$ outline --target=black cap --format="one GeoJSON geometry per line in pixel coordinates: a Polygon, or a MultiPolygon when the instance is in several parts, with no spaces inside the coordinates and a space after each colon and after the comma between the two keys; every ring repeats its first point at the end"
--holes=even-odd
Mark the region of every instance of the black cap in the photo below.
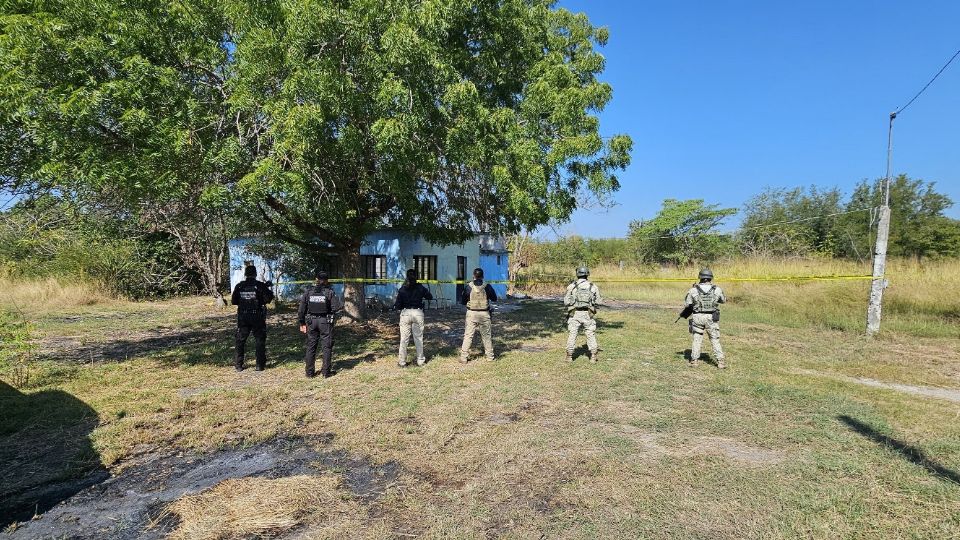
{"type": "Polygon", "coordinates": [[[257,268],[253,265],[249,265],[244,268],[244,275],[247,277],[255,277],[257,274],[257,268]]]}
{"type": "Polygon", "coordinates": [[[480,269],[479,267],[473,270],[473,276],[478,279],[482,279],[484,276],[484,272],[481,267],[480,269]]]}
{"type": "Polygon", "coordinates": [[[318,280],[327,280],[329,277],[328,272],[323,270],[320,270],[315,273],[315,278],[318,280]]]}

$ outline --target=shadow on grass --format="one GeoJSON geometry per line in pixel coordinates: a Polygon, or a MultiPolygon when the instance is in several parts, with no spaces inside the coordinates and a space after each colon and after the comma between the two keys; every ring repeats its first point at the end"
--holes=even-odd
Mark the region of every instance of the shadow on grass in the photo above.
{"type": "MultiPolygon", "coordinates": [[[[185,324],[180,327],[167,327],[81,347],[63,346],[49,357],[77,361],[122,361],[136,357],[152,356],[169,365],[217,365],[232,369],[236,328],[236,316],[228,311],[219,316],[185,324]]],[[[561,302],[544,300],[525,300],[520,304],[505,302],[501,310],[493,313],[494,346],[497,356],[559,333],[566,335],[566,311],[561,302]]],[[[378,356],[396,355],[399,341],[398,312],[389,312],[373,316],[362,324],[337,324],[334,331],[333,369],[348,370],[359,365],[376,361],[378,356]]],[[[283,305],[269,316],[267,324],[267,348],[268,368],[290,363],[299,364],[303,361],[305,337],[296,324],[295,307],[283,305]]],[[[464,316],[462,309],[427,310],[425,337],[428,356],[457,356],[463,338],[464,316]]],[[[597,329],[601,333],[606,330],[625,327],[623,322],[601,320],[597,329]]],[[[254,338],[250,336],[247,343],[247,363],[253,360],[254,338]]],[[[480,338],[475,336],[473,350],[480,348],[480,338]]]]}
{"type": "Polygon", "coordinates": [[[855,432],[898,453],[904,459],[922,467],[935,476],[952,482],[960,485],[960,473],[945,467],[930,459],[923,450],[899,440],[880,433],[870,425],[846,415],[841,415],[837,418],[855,432]]]}
{"type": "Polygon", "coordinates": [[[0,381],[0,502],[0,530],[12,523],[28,521],[86,488],[104,481],[109,477],[89,439],[89,434],[97,426],[98,416],[90,406],[68,393],[58,390],[48,390],[30,394],[25,394],[0,381]]]}

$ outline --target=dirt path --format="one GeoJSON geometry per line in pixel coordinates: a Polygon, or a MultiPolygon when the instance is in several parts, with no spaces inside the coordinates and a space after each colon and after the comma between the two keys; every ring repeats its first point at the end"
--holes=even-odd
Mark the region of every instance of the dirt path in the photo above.
{"type": "Polygon", "coordinates": [[[888,389],[920,396],[938,398],[960,403],[960,389],[943,388],[923,386],[919,386],[885,382],[865,377],[856,377],[838,374],[827,373],[813,370],[800,369],[792,371],[799,374],[822,377],[878,388],[888,389]]]}

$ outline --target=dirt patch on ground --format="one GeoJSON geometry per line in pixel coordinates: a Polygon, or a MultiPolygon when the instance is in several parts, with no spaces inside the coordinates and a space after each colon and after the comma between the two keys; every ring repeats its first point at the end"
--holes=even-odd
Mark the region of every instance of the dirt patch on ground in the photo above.
{"type": "Polygon", "coordinates": [[[600,424],[604,431],[627,437],[636,444],[641,453],[654,456],[673,456],[684,457],[702,455],[718,455],[744,466],[754,467],[775,465],[783,461],[787,456],[783,451],[758,447],[728,438],[708,436],[697,436],[682,442],[668,441],[664,435],[648,431],[635,426],[624,424],[605,424],[600,424]]]}
{"type": "Polygon", "coordinates": [[[960,389],[943,388],[923,386],[919,386],[885,382],[865,377],[856,377],[844,375],[828,373],[813,370],[799,369],[793,371],[799,374],[830,378],[841,381],[848,382],[870,387],[888,389],[910,394],[943,399],[955,402],[960,402],[960,389]]]}
{"type": "Polygon", "coordinates": [[[144,539],[163,538],[178,525],[164,510],[168,504],[186,495],[198,494],[227,480],[245,478],[264,478],[275,479],[301,475],[317,475],[325,472],[338,474],[346,491],[343,495],[365,503],[373,502],[396,482],[400,472],[400,465],[392,461],[378,466],[365,457],[330,448],[333,435],[305,438],[284,438],[243,449],[231,449],[209,454],[148,456],[127,467],[119,474],[82,491],[37,519],[23,524],[8,536],[13,539],[64,537],[75,539],[144,539]]]}

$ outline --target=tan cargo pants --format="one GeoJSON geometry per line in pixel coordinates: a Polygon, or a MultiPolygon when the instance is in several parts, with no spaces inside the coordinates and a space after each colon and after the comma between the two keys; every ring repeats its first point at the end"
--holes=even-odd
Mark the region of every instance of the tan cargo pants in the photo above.
{"type": "Polygon", "coordinates": [[[708,335],[710,339],[718,365],[724,363],[724,355],[720,341],[720,330],[719,323],[713,321],[712,314],[704,313],[698,313],[690,315],[689,322],[690,331],[692,335],[691,362],[695,362],[699,360],[701,353],[702,342],[704,333],[708,335]]]}
{"type": "Polygon", "coordinates": [[[591,353],[595,353],[598,348],[596,337],[596,330],[597,326],[596,322],[589,310],[582,310],[580,311],[574,311],[567,321],[568,333],[566,348],[570,354],[574,351],[580,327],[582,326],[587,340],[587,346],[591,353]]]}
{"type": "Polygon", "coordinates": [[[474,334],[479,330],[481,337],[485,355],[488,360],[494,360],[494,354],[492,342],[491,321],[491,316],[489,311],[478,311],[468,310],[466,313],[465,332],[460,355],[461,361],[466,361],[469,355],[469,351],[472,345],[474,334]]]}
{"type": "Polygon", "coordinates": [[[407,350],[410,338],[413,337],[417,356],[417,361],[421,363],[425,360],[423,348],[424,314],[423,310],[419,309],[405,309],[401,311],[400,322],[400,336],[399,359],[399,363],[407,363],[407,350]]]}

